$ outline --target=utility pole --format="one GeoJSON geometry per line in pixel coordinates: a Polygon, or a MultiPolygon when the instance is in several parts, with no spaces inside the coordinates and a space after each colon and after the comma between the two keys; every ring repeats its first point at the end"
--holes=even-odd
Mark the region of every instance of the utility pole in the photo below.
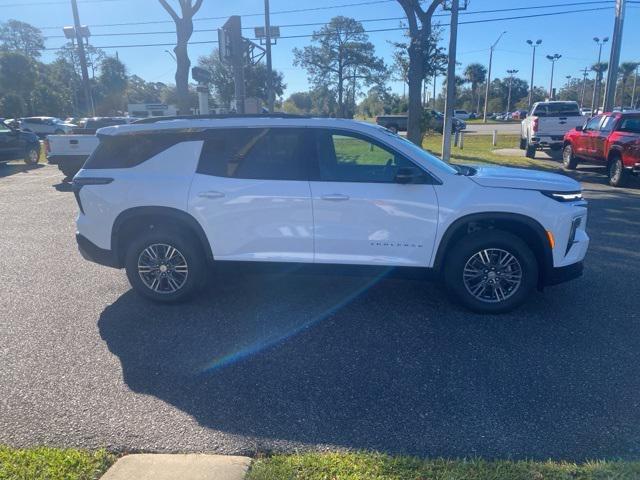
{"type": "Polygon", "coordinates": [[[453,124],[453,116],[455,104],[456,85],[455,70],[456,64],[457,42],[458,17],[459,9],[459,0],[451,0],[451,11],[450,38],[448,54],[447,79],[444,117],[443,126],[442,159],[446,162],[450,162],[451,150],[451,135],[453,124]]]}
{"type": "Polygon", "coordinates": [[[534,83],[535,60],[536,52],[536,48],[542,43],[542,39],[538,39],[535,43],[531,40],[527,40],[527,42],[533,49],[532,59],[531,76],[530,84],[529,89],[528,106],[529,110],[531,109],[533,97],[534,83]]]}
{"type": "Polygon", "coordinates": [[[614,29],[607,78],[605,85],[605,90],[603,110],[605,112],[611,111],[614,108],[615,96],[618,80],[618,75],[624,20],[626,5],[626,0],[616,0],[616,5],[614,29]]]}
{"type": "Polygon", "coordinates": [[[508,99],[506,112],[508,113],[510,112],[511,100],[512,87],[513,75],[518,73],[519,70],[515,69],[511,69],[513,70],[506,70],[509,75],[509,76],[508,99]]]}
{"type": "Polygon", "coordinates": [[[601,57],[603,45],[609,40],[609,37],[604,37],[601,42],[597,36],[592,39],[598,44],[599,48],[598,58],[597,63],[596,78],[594,83],[594,87],[592,101],[592,115],[596,115],[598,113],[599,105],[599,89],[601,81],[602,73],[600,70],[601,57]]]}
{"type": "Polygon", "coordinates": [[[267,89],[268,109],[271,114],[274,110],[275,99],[273,86],[272,63],[271,38],[270,9],[269,0],[264,0],[265,8],[265,29],[266,51],[267,75],[267,80],[266,85],[267,89]]]}
{"type": "Polygon", "coordinates": [[[588,67],[584,67],[586,68],[582,71],[583,79],[580,107],[581,109],[584,107],[584,103],[586,88],[586,83],[588,76],[588,67]]]}
{"type": "Polygon", "coordinates": [[[86,58],[81,28],[77,3],[77,0],[71,0],[71,4],[73,13],[76,39],[78,47],[79,57],[81,68],[82,78],[85,96],[85,105],[87,113],[90,111],[95,116],[92,106],[92,99],[90,82],[89,78],[86,58]]]}
{"type": "Polygon", "coordinates": [[[490,84],[491,80],[492,60],[493,52],[496,46],[502,37],[507,31],[503,31],[499,36],[495,43],[490,47],[490,55],[488,72],[485,93],[485,97],[483,119],[483,123],[487,123],[487,113],[489,96],[490,84]]]}
{"type": "Polygon", "coordinates": [[[631,109],[635,109],[636,107],[635,103],[636,91],[638,76],[640,64],[640,62],[636,68],[636,70],[634,78],[632,94],[631,103],[631,109]]]}
{"type": "Polygon", "coordinates": [[[553,100],[554,97],[553,92],[553,85],[554,71],[555,63],[562,55],[555,53],[557,54],[551,55],[547,55],[546,58],[550,60],[552,63],[551,75],[549,91],[549,100],[553,100]]]}

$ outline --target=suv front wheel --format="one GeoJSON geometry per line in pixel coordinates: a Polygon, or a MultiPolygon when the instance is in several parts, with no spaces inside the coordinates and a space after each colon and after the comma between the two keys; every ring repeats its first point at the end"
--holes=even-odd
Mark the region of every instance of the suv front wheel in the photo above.
{"type": "Polygon", "coordinates": [[[536,257],[528,246],[519,238],[505,231],[488,230],[475,233],[460,240],[448,254],[444,273],[445,281],[451,293],[466,307],[479,313],[502,313],[510,311],[523,303],[537,284],[538,268],[536,257]]]}
{"type": "Polygon", "coordinates": [[[164,303],[180,302],[188,299],[204,285],[206,266],[206,260],[200,246],[192,239],[184,236],[180,233],[161,229],[151,229],[133,241],[127,250],[126,261],[126,271],[129,281],[136,292],[151,300],[164,303]]]}

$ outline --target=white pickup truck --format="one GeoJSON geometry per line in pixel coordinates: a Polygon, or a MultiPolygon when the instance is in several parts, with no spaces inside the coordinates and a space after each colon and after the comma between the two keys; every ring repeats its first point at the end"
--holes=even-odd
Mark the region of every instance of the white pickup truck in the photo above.
{"type": "Polygon", "coordinates": [[[526,150],[526,157],[535,158],[536,150],[543,149],[560,150],[563,145],[564,135],[575,127],[583,125],[586,119],[581,113],[577,102],[569,101],[549,101],[534,103],[530,113],[521,123],[520,149],[526,150]]]}
{"type": "Polygon", "coordinates": [[[75,128],[72,135],[49,135],[45,141],[48,163],[53,165],[57,165],[67,179],[71,179],[82,167],[87,158],[91,155],[100,142],[95,133],[100,128],[111,126],[128,124],[132,119],[125,117],[96,117],[94,118],[89,118],[80,122],[80,128],[75,128]]]}

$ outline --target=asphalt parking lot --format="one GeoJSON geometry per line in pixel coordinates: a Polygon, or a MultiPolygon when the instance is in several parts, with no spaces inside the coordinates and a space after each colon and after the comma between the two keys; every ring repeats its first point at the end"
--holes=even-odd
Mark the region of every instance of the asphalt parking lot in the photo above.
{"type": "Polygon", "coordinates": [[[295,268],[290,272],[216,275],[207,292],[192,304],[166,307],[149,304],[131,292],[124,273],[84,262],[76,250],[74,234],[75,202],[57,169],[49,167],[0,166],[0,277],[0,444],[102,447],[132,451],[204,451],[229,454],[332,448],[372,449],[425,456],[474,456],[546,459],[640,458],[640,188],[609,189],[600,173],[585,168],[578,173],[590,202],[589,233],[593,239],[583,278],[545,290],[514,314],[492,317],[473,315],[451,303],[439,284],[405,278],[316,275],[295,268]]]}

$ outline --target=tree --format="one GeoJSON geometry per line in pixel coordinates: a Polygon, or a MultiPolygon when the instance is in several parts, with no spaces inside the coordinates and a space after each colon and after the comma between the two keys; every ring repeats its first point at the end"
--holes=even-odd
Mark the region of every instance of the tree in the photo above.
{"type": "Polygon", "coordinates": [[[27,23],[16,20],[10,20],[0,25],[0,50],[20,53],[32,59],[36,59],[40,57],[45,47],[44,38],[41,31],[37,28],[27,23]]]}
{"type": "Polygon", "coordinates": [[[19,95],[24,101],[26,105],[26,109],[29,113],[31,110],[29,99],[36,84],[37,72],[34,62],[26,56],[20,53],[7,52],[0,55],[0,92],[10,92],[19,95]]]}
{"type": "MultiPolygon", "coordinates": [[[[198,66],[207,70],[211,73],[212,79],[211,85],[214,91],[214,97],[219,104],[228,106],[235,97],[235,92],[233,70],[232,66],[219,60],[219,51],[216,48],[210,55],[200,57],[198,61],[198,66]]],[[[268,101],[266,89],[268,71],[264,64],[260,63],[255,65],[245,67],[245,82],[246,96],[258,98],[267,104],[268,101]]],[[[286,87],[283,74],[273,69],[272,74],[272,83],[275,96],[282,96],[286,87]]]]}
{"type": "Polygon", "coordinates": [[[465,68],[464,72],[464,76],[465,80],[471,84],[472,93],[476,98],[476,105],[475,112],[480,112],[480,95],[479,86],[486,81],[487,70],[482,64],[476,63],[471,63],[465,68]]]}
{"type": "Polygon", "coordinates": [[[627,83],[634,74],[639,64],[638,62],[622,62],[619,67],[619,72],[621,76],[621,92],[620,103],[621,107],[625,107],[625,101],[626,89],[627,83]]]}
{"type": "Polygon", "coordinates": [[[283,110],[288,113],[299,114],[310,114],[312,110],[313,106],[313,98],[309,92],[297,92],[290,95],[288,99],[284,102],[283,106],[283,110]]]}
{"type": "Polygon", "coordinates": [[[361,23],[351,18],[340,16],[332,18],[329,23],[313,34],[312,41],[315,45],[308,46],[303,49],[294,48],[294,65],[301,66],[307,70],[310,83],[317,87],[325,86],[337,95],[338,116],[345,117],[347,112],[345,100],[350,87],[354,100],[361,84],[369,86],[382,81],[386,74],[386,70],[383,60],[375,56],[375,47],[370,43],[361,23]]]}
{"type": "Polygon", "coordinates": [[[202,6],[203,0],[183,0],[179,0],[182,16],[181,18],[166,0],[159,0],[160,3],[169,14],[175,22],[176,28],[177,42],[174,51],[176,58],[177,67],[175,77],[176,83],[178,107],[181,113],[185,114],[189,113],[191,104],[189,90],[189,78],[191,63],[188,54],[188,43],[193,33],[193,18],[202,6]]]}
{"type": "Polygon", "coordinates": [[[608,62],[598,62],[600,63],[595,63],[591,66],[591,70],[596,73],[596,78],[595,85],[593,93],[592,106],[593,113],[596,114],[600,106],[599,96],[601,92],[601,85],[604,73],[608,70],[608,62]]]}
{"type": "Polygon", "coordinates": [[[100,72],[96,89],[96,112],[100,115],[110,115],[117,114],[125,110],[125,94],[128,84],[128,78],[125,65],[118,58],[109,56],[104,59],[100,66],[100,72]]]}
{"type": "Polygon", "coordinates": [[[9,118],[19,118],[24,116],[26,110],[23,98],[19,95],[14,93],[8,93],[0,98],[0,117],[9,118]]]}
{"type": "Polygon", "coordinates": [[[408,48],[409,60],[408,82],[409,86],[409,98],[407,138],[416,144],[420,145],[422,141],[421,125],[422,115],[421,97],[422,93],[422,82],[426,75],[425,56],[424,52],[428,49],[432,31],[432,17],[437,7],[441,4],[442,0],[429,0],[429,5],[425,10],[422,6],[420,0],[397,0],[406,14],[409,28],[410,44],[408,48]]]}

